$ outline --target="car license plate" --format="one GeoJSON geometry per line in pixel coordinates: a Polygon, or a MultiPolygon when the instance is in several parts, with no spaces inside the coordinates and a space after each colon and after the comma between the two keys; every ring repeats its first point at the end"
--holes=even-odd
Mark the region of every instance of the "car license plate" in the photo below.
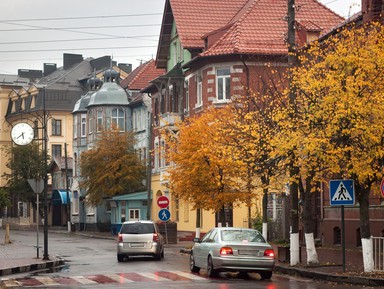
{"type": "Polygon", "coordinates": [[[136,247],[134,248],[140,247],[144,247],[144,243],[130,243],[130,247],[136,247]]]}
{"type": "Polygon", "coordinates": [[[239,255],[245,255],[258,256],[259,254],[259,250],[239,250],[239,255]]]}

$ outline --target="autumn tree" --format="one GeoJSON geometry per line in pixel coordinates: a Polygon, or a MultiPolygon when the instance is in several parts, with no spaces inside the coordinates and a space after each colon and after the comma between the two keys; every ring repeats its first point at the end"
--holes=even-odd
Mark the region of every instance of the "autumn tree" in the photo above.
{"type": "Polygon", "coordinates": [[[383,97],[384,79],[384,38],[383,27],[379,24],[374,24],[363,28],[349,27],[320,43],[315,43],[299,56],[300,63],[294,73],[294,80],[297,91],[296,108],[300,109],[300,116],[294,123],[297,127],[296,143],[300,156],[301,167],[314,172],[312,180],[306,180],[315,188],[315,182],[334,176],[353,179],[355,183],[356,196],[359,203],[360,215],[360,231],[362,240],[365,272],[373,270],[372,245],[369,222],[369,196],[373,185],[383,178],[384,148],[384,117],[383,113],[384,107],[383,97]],[[318,166],[316,170],[314,163],[318,166]]]}
{"type": "Polygon", "coordinates": [[[130,193],[144,189],[143,181],[145,180],[145,175],[146,169],[144,161],[141,160],[136,152],[134,147],[136,143],[134,132],[121,132],[116,129],[110,130],[104,130],[99,134],[100,138],[96,141],[95,146],[81,154],[80,163],[80,167],[82,180],[80,183],[80,187],[86,190],[87,200],[93,205],[97,205],[101,203],[104,198],[111,197],[118,195],[130,193]]]}
{"type": "MultiPolygon", "coordinates": [[[[188,119],[178,124],[173,128],[169,128],[162,134],[166,137],[167,147],[167,158],[173,165],[167,170],[169,183],[170,188],[180,199],[192,204],[194,209],[199,209],[212,210],[216,212],[220,212],[220,222],[225,223],[225,216],[222,212],[226,206],[235,206],[248,200],[247,193],[244,185],[238,177],[240,172],[245,169],[242,161],[230,153],[224,145],[229,141],[224,138],[227,137],[219,133],[219,129],[223,124],[220,120],[226,117],[218,116],[223,113],[229,113],[225,110],[211,108],[202,114],[188,119]]],[[[225,115],[230,118],[229,114],[225,115]]]]}
{"type": "MultiPolygon", "coordinates": [[[[280,79],[283,73],[271,67],[270,63],[266,63],[263,67],[259,69],[257,76],[246,90],[246,94],[233,100],[227,107],[232,115],[221,129],[223,135],[226,135],[229,142],[225,145],[232,150],[232,154],[242,161],[246,167],[245,175],[238,175],[247,185],[248,192],[259,191],[259,193],[249,197],[257,197],[262,196],[263,235],[267,239],[267,226],[268,218],[267,214],[268,196],[269,192],[277,193],[282,191],[285,183],[284,178],[284,171],[280,169],[278,165],[280,157],[274,153],[274,149],[272,141],[279,128],[274,118],[275,111],[281,103],[281,96],[284,86],[284,80],[280,79]]],[[[252,203],[248,203],[249,208],[252,203]]]]}
{"type": "MultiPolygon", "coordinates": [[[[47,166],[44,162],[44,154],[37,142],[33,142],[24,146],[10,145],[3,148],[4,151],[8,160],[6,164],[8,171],[4,172],[2,176],[7,182],[7,191],[11,197],[12,196],[22,201],[29,202],[36,208],[36,199],[35,194],[28,182],[28,179],[43,179],[46,173],[47,166]]],[[[48,155],[46,159],[50,159],[48,155]]]]}

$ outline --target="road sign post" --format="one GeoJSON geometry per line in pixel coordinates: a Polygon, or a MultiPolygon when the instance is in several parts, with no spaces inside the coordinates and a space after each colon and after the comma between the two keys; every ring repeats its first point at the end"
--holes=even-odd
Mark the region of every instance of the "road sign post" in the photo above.
{"type": "Polygon", "coordinates": [[[345,225],[344,210],[344,206],[354,206],[355,202],[355,198],[354,181],[352,180],[331,180],[329,185],[330,197],[330,206],[341,206],[341,226],[342,252],[342,256],[343,270],[345,273],[345,266],[346,262],[345,253],[345,225]]]}
{"type": "Polygon", "coordinates": [[[169,220],[171,215],[169,210],[167,209],[169,205],[169,201],[168,197],[164,196],[160,196],[157,200],[157,204],[161,209],[158,214],[158,218],[165,223],[165,230],[166,240],[166,244],[168,244],[168,240],[167,227],[166,225],[169,220]]]}

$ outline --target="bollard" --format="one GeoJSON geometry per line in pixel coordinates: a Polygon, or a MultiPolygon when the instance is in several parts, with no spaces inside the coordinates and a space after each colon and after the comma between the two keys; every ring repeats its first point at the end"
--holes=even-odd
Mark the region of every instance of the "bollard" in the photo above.
{"type": "Polygon", "coordinates": [[[9,228],[9,224],[6,224],[5,239],[5,244],[9,244],[11,243],[10,238],[9,228]]]}

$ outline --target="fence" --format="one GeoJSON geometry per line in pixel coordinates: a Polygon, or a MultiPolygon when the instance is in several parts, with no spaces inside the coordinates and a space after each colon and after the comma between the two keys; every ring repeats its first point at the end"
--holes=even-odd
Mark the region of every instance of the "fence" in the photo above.
{"type": "Polygon", "coordinates": [[[384,255],[383,251],[384,247],[384,237],[371,237],[373,242],[373,247],[374,267],[374,271],[380,271],[384,272],[384,255]]]}

